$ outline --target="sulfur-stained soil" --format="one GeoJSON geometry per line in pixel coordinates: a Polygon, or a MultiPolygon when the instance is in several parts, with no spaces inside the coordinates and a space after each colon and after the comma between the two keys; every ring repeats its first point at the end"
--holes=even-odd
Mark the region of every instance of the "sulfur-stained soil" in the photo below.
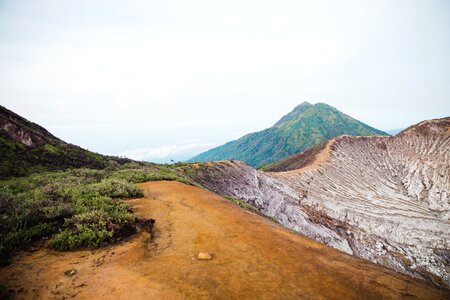
{"type": "Polygon", "coordinates": [[[293,233],[260,216],[244,210],[217,195],[205,190],[175,182],[160,181],[138,184],[145,192],[145,198],[127,201],[139,217],[156,219],[153,236],[144,231],[130,240],[94,251],[56,252],[44,246],[23,252],[16,256],[12,264],[0,270],[0,282],[5,284],[17,298],[22,299],[137,299],[344,299],[448,299],[449,293],[426,283],[343,253],[293,233]],[[200,252],[211,253],[212,260],[197,260],[200,252]]]}

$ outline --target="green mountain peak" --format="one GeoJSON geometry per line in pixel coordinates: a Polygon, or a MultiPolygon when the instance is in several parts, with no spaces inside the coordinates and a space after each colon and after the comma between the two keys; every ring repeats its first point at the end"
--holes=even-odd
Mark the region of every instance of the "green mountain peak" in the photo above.
{"type": "Polygon", "coordinates": [[[291,155],[308,149],[336,136],[344,134],[358,136],[383,135],[388,135],[386,133],[371,127],[341,112],[335,108],[325,103],[320,103],[312,104],[307,102],[303,102],[286,115],[281,118],[274,126],[264,130],[246,135],[237,140],[229,142],[221,146],[211,149],[192,158],[188,161],[209,161],[229,159],[235,159],[240,160],[254,167],[260,167],[284,158],[291,155]]]}
{"type": "Polygon", "coordinates": [[[308,102],[305,101],[297,106],[290,112],[286,115],[281,118],[274,126],[279,126],[284,123],[291,121],[295,119],[304,112],[304,111],[313,106],[313,105],[308,102]]]}

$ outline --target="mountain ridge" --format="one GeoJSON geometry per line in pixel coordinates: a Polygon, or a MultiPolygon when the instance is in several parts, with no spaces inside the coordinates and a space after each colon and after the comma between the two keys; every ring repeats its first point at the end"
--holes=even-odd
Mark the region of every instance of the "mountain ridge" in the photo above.
{"type": "Polygon", "coordinates": [[[132,160],[127,159],[103,155],[86,150],[78,146],[65,142],[52,134],[42,126],[32,122],[8,109],[0,105],[0,178],[5,178],[29,175],[30,174],[37,171],[47,171],[64,170],[68,168],[72,168],[87,167],[97,169],[107,168],[111,163],[126,163],[132,160]]]}
{"type": "Polygon", "coordinates": [[[421,122],[411,126],[394,136],[356,136],[342,135],[310,149],[282,160],[263,171],[254,169],[239,161],[230,161],[198,163],[197,182],[218,194],[236,197],[256,207],[265,215],[274,218],[284,226],[323,243],[345,252],[428,281],[445,288],[450,288],[450,275],[448,271],[450,231],[449,178],[450,116],[421,122]]]}
{"type": "Polygon", "coordinates": [[[228,142],[220,146],[204,152],[188,160],[188,162],[195,162],[214,161],[228,159],[235,159],[240,160],[254,167],[260,167],[275,162],[288,156],[302,151],[324,142],[329,139],[342,134],[357,135],[388,135],[387,133],[369,126],[341,112],[335,108],[324,103],[320,103],[312,104],[308,102],[303,102],[294,108],[292,111],[285,115],[271,127],[257,132],[250,133],[236,140],[228,142]]]}

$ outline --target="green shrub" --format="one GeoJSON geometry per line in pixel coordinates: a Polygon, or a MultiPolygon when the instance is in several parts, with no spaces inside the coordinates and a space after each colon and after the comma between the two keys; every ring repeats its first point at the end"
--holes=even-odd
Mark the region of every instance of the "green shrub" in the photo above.
{"type": "Polygon", "coordinates": [[[163,165],[155,165],[150,167],[139,169],[126,169],[118,171],[113,173],[111,177],[113,178],[122,179],[135,183],[149,181],[158,181],[163,180],[174,181],[178,181],[187,184],[192,184],[187,178],[183,176],[178,173],[176,168],[163,165]]]}
{"type": "Polygon", "coordinates": [[[113,198],[122,198],[139,197],[143,197],[143,191],[127,181],[118,179],[108,178],[96,183],[85,186],[82,192],[84,194],[92,194],[96,195],[109,196],[113,198]]]}
{"type": "Polygon", "coordinates": [[[237,198],[233,196],[225,196],[223,197],[227,199],[234,203],[247,210],[260,215],[268,219],[272,222],[278,224],[279,224],[279,221],[273,217],[265,215],[264,214],[260,212],[258,208],[252,205],[244,200],[237,198]]]}
{"type": "Polygon", "coordinates": [[[51,246],[59,250],[70,250],[82,247],[94,248],[119,239],[136,231],[135,218],[121,198],[142,197],[144,192],[133,184],[146,181],[163,180],[176,180],[187,184],[191,184],[182,169],[190,166],[183,164],[175,166],[133,162],[121,165],[112,163],[105,170],[95,170],[84,168],[62,171],[33,174],[27,177],[10,178],[6,180],[0,181],[0,261],[6,261],[14,250],[19,249],[31,241],[54,234],[51,246]]]}
{"type": "MultiPolygon", "coordinates": [[[[52,247],[57,250],[70,250],[82,247],[87,247],[96,248],[121,238],[121,230],[126,226],[134,229],[134,216],[128,210],[126,205],[120,205],[114,206],[115,201],[111,198],[109,207],[103,202],[95,208],[75,215],[65,220],[65,229],[56,234],[52,242],[52,247]]],[[[98,201],[103,198],[97,198],[98,201]]]]}
{"type": "Polygon", "coordinates": [[[128,227],[127,232],[131,232],[135,229],[134,216],[130,213],[127,205],[118,198],[139,197],[143,196],[143,192],[131,183],[124,180],[108,178],[111,174],[103,171],[84,169],[78,169],[65,172],[42,173],[24,178],[16,178],[1,182],[0,191],[0,258],[3,262],[7,261],[11,253],[31,241],[56,232],[61,231],[55,237],[54,248],[68,250],[77,247],[97,247],[121,237],[123,228],[128,227]]]}
{"type": "Polygon", "coordinates": [[[36,240],[42,237],[50,234],[54,232],[53,227],[49,224],[44,223],[29,227],[21,228],[2,235],[0,239],[0,265],[3,265],[9,262],[10,255],[16,250],[23,246],[31,241],[36,240]]]}
{"type": "Polygon", "coordinates": [[[245,201],[237,198],[233,196],[224,196],[224,198],[225,198],[236,204],[245,209],[255,213],[260,214],[259,209],[257,208],[245,201]]]}
{"type": "Polygon", "coordinates": [[[66,251],[76,249],[82,247],[89,247],[96,248],[105,245],[112,237],[113,233],[104,229],[100,229],[91,228],[88,226],[82,226],[82,228],[74,233],[70,230],[66,229],[56,234],[52,242],[52,247],[56,250],[62,251],[66,251]]]}

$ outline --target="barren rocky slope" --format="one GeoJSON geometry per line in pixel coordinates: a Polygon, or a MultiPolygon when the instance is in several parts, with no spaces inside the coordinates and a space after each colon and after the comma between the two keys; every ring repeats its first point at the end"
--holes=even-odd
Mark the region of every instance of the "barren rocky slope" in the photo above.
{"type": "Polygon", "coordinates": [[[198,164],[197,182],[222,195],[231,195],[245,200],[258,207],[264,214],[274,217],[282,224],[307,236],[341,250],[411,275],[432,281],[436,284],[449,287],[450,278],[450,118],[422,122],[393,137],[356,137],[342,136],[334,139],[316,149],[289,158],[268,168],[274,172],[257,171],[237,161],[198,164]]]}
{"type": "Polygon", "coordinates": [[[154,218],[156,221],[152,239],[145,230],[132,240],[93,251],[56,252],[44,247],[18,255],[12,264],[0,270],[0,282],[5,283],[17,299],[254,299],[447,299],[450,292],[335,250],[290,232],[262,217],[244,210],[224,199],[206,190],[175,182],[146,182],[138,185],[145,190],[145,198],[128,200],[139,218],[154,218]],[[212,259],[204,261],[198,259],[198,252],[212,253],[212,259]]]}

